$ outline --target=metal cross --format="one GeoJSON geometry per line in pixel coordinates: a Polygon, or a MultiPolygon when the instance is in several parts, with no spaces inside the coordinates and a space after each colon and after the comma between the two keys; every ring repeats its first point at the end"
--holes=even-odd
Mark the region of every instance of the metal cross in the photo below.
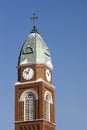
{"type": "Polygon", "coordinates": [[[34,27],[36,25],[36,21],[38,18],[35,13],[33,13],[33,17],[31,17],[31,20],[33,20],[34,27]]]}

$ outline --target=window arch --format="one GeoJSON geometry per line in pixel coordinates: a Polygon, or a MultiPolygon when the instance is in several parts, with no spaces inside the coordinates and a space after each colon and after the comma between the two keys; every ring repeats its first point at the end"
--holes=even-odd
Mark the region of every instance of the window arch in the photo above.
{"type": "Polygon", "coordinates": [[[34,120],[35,118],[35,95],[31,92],[29,92],[29,94],[28,92],[24,98],[24,119],[25,121],[30,120],[34,120]]]}
{"type": "Polygon", "coordinates": [[[52,102],[52,96],[50,92],[48,90],[47,92],[46,90],[44,99],[45,101],[45,119],[48,121],[50,121],[50,105],[52,102]]]}
{"type": "Polygon", "coordinates": [[[19,101],[24,101],[25,96],[29,93],[33,93],[35,97],[36,101],[38,99],[38,95],[36,91],[32,89],[31,90],[29,89],[27,90],[25,90],[21,95],[19,99],[19,101]]]}

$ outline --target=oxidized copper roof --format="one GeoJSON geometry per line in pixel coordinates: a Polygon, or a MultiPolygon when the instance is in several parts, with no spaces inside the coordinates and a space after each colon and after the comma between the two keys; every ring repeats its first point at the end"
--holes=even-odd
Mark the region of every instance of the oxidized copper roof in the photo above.
{"type": "Polygon", "coordinates": [[[51,56],[47,46],[43,39],[42,38],[37,31],[36,27],[34,26],[31,32],[25,41],[22,47],[19,58],[18,65],[33,64],[44,64],[50,67],[51,69],[52,67],[51,56]]]}

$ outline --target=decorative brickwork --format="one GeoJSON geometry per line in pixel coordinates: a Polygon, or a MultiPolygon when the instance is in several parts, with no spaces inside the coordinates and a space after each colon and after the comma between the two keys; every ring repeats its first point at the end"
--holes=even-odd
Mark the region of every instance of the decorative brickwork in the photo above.
{"type": "Polygon", "coordinates": [[[39,126],[37,125],[28,125],[24,126],[20,126],[20,130],[39,130],[39,126]]]}
{"type": "MultiPolygon", "coordinates": [[[[20,98],[23,92],[24,94],[25,90],[27,92],[26,90],[31,91],[35,91],[37,93],[38,97],[39,98],[35,100],[35,118],[34,122],[36,120],[40,121],[38,120],[45,120],[46,115],[44,114],[46,114],[45,103],[45,98],[44,100],[45,94],[46,92],[50,92],[50,93],[52,96],[50,107],[50,121],[49,123],[47,120],[47,123],[43,124],[43,128],[45,124],[45,128],[44,129],[40,129],[37,127],[36,129],[36,125],[33,125],[33,121],[32,120],[32,125],[30,125],[31,121],[27,123],[29,124],[26,126],[27,125],[22,125],[22,122],[20,125],[20,129],[27,130],[32,128],[29,126],[33,126],[32,130],[33,129],[37,130],[46,130],[50,129],[54,130],[54,125],[51,124],[50,126],[50,122],[51,122],[54,123],[55,123],[55,117],[54,113],[55,109],[54,108],[55,104],[54,97],[54,88],[50,85],[45,84],[47,83],[41,82],[36,82],[36,83],[20,84],[15,86],[15,95],[16,93],[15,100],[15,121],[20,121],[24,122],[24,101],[20,101],[20,98]]],[[[18,128],[17,130],[19,130],[18,128]]]]}

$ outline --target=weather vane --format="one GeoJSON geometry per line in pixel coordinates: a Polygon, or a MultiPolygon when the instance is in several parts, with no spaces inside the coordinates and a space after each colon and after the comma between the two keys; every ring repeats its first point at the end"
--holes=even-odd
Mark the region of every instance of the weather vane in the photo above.
{"type": "Polygon", "coordinates": [[[32,19],[33,21],[34,26],[36,26],[36,21],[38,18],[35,13],[33,13],[33,17],[31,17],[31,21],[32,19]]]}

